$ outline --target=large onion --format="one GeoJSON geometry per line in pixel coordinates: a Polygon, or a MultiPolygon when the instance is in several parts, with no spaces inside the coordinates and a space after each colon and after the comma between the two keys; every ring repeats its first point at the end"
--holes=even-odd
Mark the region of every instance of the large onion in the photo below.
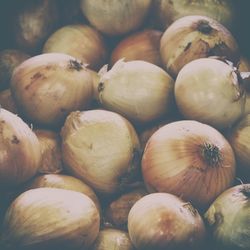
{"type": "Polygon", "coordinates": [[[213,58],[200,58],[202,59],[197,59],[185,65],[178,74],[175,84],[175,97],[177,105],[180,111],[186,118],[195,120],[209,124],[220,129],[228,127],[232,125],[244,114],[245,98],[245,92],[241,83],[240,77],[235,68],[224,62],[213,58]]]}
{"type": "Polygon", "coordinates": [[[124,188],[131,186],[137,180],[140,166],[140,146],[138,137],[134,128],[129,121],[116,113],[104,110],[89,110],[81,112],[80,111],[72,112],[67,118],[61,131],[62,141],[62,149],[63,159],[67,167],[70,172],[84,181],[100,193],[112,194],[119,192],[124,188]]]}
{"type": "Polygon", "coordinates": [[[209,206],[214,199],[222,192],[233,184],[235,173],[235,160],[234,153],[230,145],[223,135],[211,126],[196,121],[186,120],[182,120],[167,124],[156,131],[150,138],[146,145],[142,160],[142,171],[145,183],[149,191],[167,192],[172,193],[181,197],[185,200],[189,201],[198,208],[204,209],[209,206]]]}
{"type": "Polygon", "coordinates": [[[8,209],[5,216],[1,236],[1,244],[4,249],[48,249],[65,249],[85,247],[89,247],[96,238],[99,232],[100,220],[98,211],[93,201],[87,196],[81,193],[73,191],[54,188],[38,188],[26,191],[17,197],[12,203],[8,209]]]}
{"type": "Polygon", "coordinates": [[[203,242],[205,235],[205,227],[202,218],[196,209],[189,203],[185,202],[172,194],[164,193],[156,193],[152,194],[149,194],[143,197],[134,204],[129,213],[128,220],[128,231],[132,242],[136,248],[148,250],[150,249],[159,250],[167,249],[171,250],[180,249],[193,249],[198,246],[203,242]]]}
{"type": "Polygon", "coordinates": [[[25,61],[17,67],[13,73],[11,83],[11,91],[18,107],[23,114],[30,120],[38,124],[49,126],[56,126],[61,125],[67,115],[72,111],[86,108],[92,98],[92,79],[90,74],[87,69],[79,62],[75,58],[65,54],[57,53],[48,53],[35,56],[25,61]]]}
{"type": "Polygon", "coordinates": [[[11,187],[16,186],[26,181],[35,175],[39,167],[41,162],[41,158],[40,145],[36,135],[34,133],[24,121],[16,115],[2,108],[0,110],[0,178],[0,187],[11,187]]]}

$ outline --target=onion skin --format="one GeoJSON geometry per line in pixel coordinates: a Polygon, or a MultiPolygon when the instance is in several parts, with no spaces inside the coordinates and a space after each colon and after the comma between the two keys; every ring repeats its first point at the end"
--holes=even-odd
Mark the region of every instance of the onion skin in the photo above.
{"type": "Polygon", "coordinates": [[[67,190],[52,188],[38,188],[26,191],[17,197],[12,203],[6,213],[3,224],[3,230],[1,236],[1,244],[8,249],[37,249],[66,249],[84,247],[88,247],[93,243],[99,232],[100,217],[98,211],[93,202],[90,198],[83,194],[78,192],[67,190]]]}
{"type": "Polygon", "coordinates": [[[0,91],[0,104],[1,108],[3,108],[15,114],[19,113],[18,112],[18,109],[12,96],[11,91],[9,88],[7,89],[6,89],[2,91],[0,91]]]}
{"type": "Polygon", "coordinates": [[[167,124],[156,131],[150,138],[143,153],[142,162],[142,172],[145,184],[149,192],[167,192],[182,197],[184,200],[189,201],[198,209],[203,210],[209,206],[217,196],[232,185],[235,177],[235,158],[234,153],[229,143],[222,134],[211,126],[194,121],[182,120],[167,124]]]}

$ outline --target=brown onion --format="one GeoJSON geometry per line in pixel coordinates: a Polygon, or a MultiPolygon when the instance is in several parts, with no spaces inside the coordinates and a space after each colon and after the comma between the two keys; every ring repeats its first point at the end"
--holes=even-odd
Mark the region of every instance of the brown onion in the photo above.
{"type": "Polygon", "coordinates": [[[11,93],[11,91],[8,87],[8,89],[6,89],[2,91],[0,91],[0,106],[5,109],[11,112],[16,114],[18,113],[18,109],[14,100],[11,93]]]}
{"type": "Polygon", "coordinates": [[[142,171],[146,188],[151,192],[168,192],[177,195],[190,202],[195,206],[202,209],[207,208],[217,196],[232,185],[235,177],[235,158],[234,153],[229,143],[222,134],[211,126],[196,121],[186,120],[180,120],[166,125],[157,130],[150,138],[145,148],[142,160],[142,171]]]}

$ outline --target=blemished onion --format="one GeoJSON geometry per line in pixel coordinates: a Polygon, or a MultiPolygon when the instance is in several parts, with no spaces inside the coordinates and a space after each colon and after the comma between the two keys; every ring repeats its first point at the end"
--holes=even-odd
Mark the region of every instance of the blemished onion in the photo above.
{"type": "Polygon", "coordinates": [[[155,193],[153,194],[149,194],[143,197],[134,204],[129,213],[128,218],[128,230],[130,238],[135,247],[139,249],[156,249],[154,250],[167,249],[171,250],[178,249],[193,249],[199,246],[204,240],[206,230],[202,219],[198,211],[189,203],[182,200],[178,197],[168,193],[155,193]]]}
{"type": "Polygon", "coordinates": [[[51,130],[45,129],[34,129],[33,131],[36,135],[39,141],[41,150],[42,158],[41,164],[38,170],[39,173],[46,174],[52,174],[59,173],[63,171],[63,166],[61,148],[61,139],[59,133],[51,130]]]}
{"type": "Polygon", "coordinates": [[[244,113],[246,96],[242,85],[240,76],[235,68],[225,62],[212,58],[201,58],[188,63],[181,70],[176,78],[175,87],[175,100],[180,111],[187,119],[191,119],[206,123],[220,129],[232,126],[244,113]]]}
{"type": "Polygon", "coordinates": [[[100,221],[99,213],[93,201],[87,196],[79,192],[68,190],[53,188],[37,188],[26,191],[17,197],[12,203],[5,214],[2,233],[0,235],[2,247],[7,247],[3,249],[65,249],[85,247],[89,247],[94,241],[99,233],[100,221]]]}
{"type": "Polygon", "coordinates": [[[112,229],[108,228],[110,229],[104,229],[99,232],[98,236],[93,245],[89,250],[111,250],[115,249],[120,250],[134,250],[134,248],[127,232],[117,229],[112,229]]]}
{"type": "Polygon", "coordinates": [[[12,96],[11,91],[9,88],[1,91],[0,92],[0,104],[1,108],[3,108],[15,114],[19,113],[18,112],[18,109],[12,96]]]}
{"type": "Polygon", "coordinates": [[[200,209],[206,209],[217,196],[232,185],[235,177],[235,158],[233,150],[231,146],[224,136],[216,129],[206,124],[191,120],[182,120],[170,123],[160,128],[151,136],[146,145],[142,159],[142,172],[145,184],[149,192],[166,192],[174,194],[181,197],[185,200],[190,201],[196,207],[200,209]]]}
{"type": "Polygon", "coordinates": [[[79,112],[81,111],[72,112],[67,118],[61,130],[62,144],[62,150],[63,160],[69,172],[73,175],[81,179],[93,188],[95,191],[106,194],[114,194],[130,187],[138,181],[138,176],[140,173],[140,167],[141,151],[138,136],[133,126],[128,120],[116,113],[105,110],[90,110],[79,112]]]}
{"type": "Polygon", "coordinates": [[[124,116],[134,123],[147,123],[158,119],[171,112],[174,104],[173,100],[174,94],[174,82],[168,73],[158,66],[154,65],[154,64],[139,60],[126,62],[120,60],[108,71],[103,73],[100,79],[100,82],[98,86],[99,96],[99,100],[102,106],[107,109],[118,113],[124,116]]]}
{"type": "Polygon", "coordinates": [[[95,27],[103,33],[110,35],[121,35],[135,30],[139,28],[144,22],[149,11],[151,6],[152,0],[126,0],[120,1],[114,0],[102,1],[100,4],[100,0],[80,0],[80,5],[83,15],[87,18],[91,25],[95,27]]]}
{"type": "Polygon", "coordinates": [[[224,249],[245,250],[250,249],[250,207],[250,184],[240,184],[229,189],[224,192],[216,199],[205,213],[204,217],[207,223],[213,239],[219,247],[218,249],[224,249]]]}
{"type": "Polygon", "coordinates": [[[111,54],[111,65],[113,65],[120,59],[124,58],[125,62],[126,61],[140,60],[149,62],[158,66],[162,65],[161,61],[160,50],[160,40],[163,33],[161,31],[153,29],[147,29],[142,31],[132,34],[128,36],[119,42],[114,49],[111,54]]]}
{"type": "Polygon", "coordinates": [[[67,54],[72,56],[76,58],[86,64],[92,69],[97,70],[105,63],[107,58],[107,50],[102,35],[96,30],[92,27],[88,25],[78,24],[73,24],[71,25],[64,26],[54,32],[48,39],[45,43],[43,49],[43,53],[50,53],[54,52],[67,54]]]}
{"type": "Polygon", "coordinates": [[[228,29],[227,29],[221,24],[215,20],[205,16],[192,15],[183,17],[177,20],[168,27],[163,34],[160,43],[160,52],[163,64],[166,69],[173,77],[177,76],[182,67],[191,61],[199,58],[203,58],[211,56],[222,56],[236,65],[239,60],[239,50],[237,42],[228,29]]]}
{"type": "Polygon", "coordinates": [[[0,157],[0,186],[4,188],[13,187],[25,182],[31,178],[36,174],[41,162],[41,156],[40,145],[37,137],[31,129],[21,118],[14,114],[0,107],[0,157]]]}
{"type": "Polygon", "coordinates": [[[87,68],[75,58],[65,54],[59,53],[47,53],[35,56],[23,62],[14,70],[11,81],[11,89],[13,97],[21,113],[31,121],[37,124],[45,126],[58,126],[62,124],[66,116],[72,111],[86,109],[92,98],[92,78],[87,68]]]}

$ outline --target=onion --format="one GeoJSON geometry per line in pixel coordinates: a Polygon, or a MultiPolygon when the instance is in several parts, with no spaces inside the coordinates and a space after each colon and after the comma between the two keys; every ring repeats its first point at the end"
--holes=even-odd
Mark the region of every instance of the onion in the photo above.
{"type": "Polygon", "coordinates": [[[110,35],[121,35],[135,30],[139,28],[143,23],[149,11],[151,6],[152,0],[132,0],[134,1],[126,0],[120,1],[114,0],[102,1],[101,4],[99,0],[80,0],[80,4],[83,15],[87,18],[91,25],[95,27],[103,33],[110,35]]]}
{"type": "Polygon", "coordinates": [[[26,117],[33,122],[45,126],[58,126],[62,124],[66,116],[72,111],[87,108],[92,98],[92,79],[88,69],[74,58],[68,55],[59,53],[48,53],[35,56],[25,61],[17,67],[13,73],[11,83],[11,91],[18,107],[25,117],[26,117]]]}
{"type": "Polygon", "coordinates": [[[208,225],[208,227],[211,231],[213,241],[215,241],[219,247],[218,249],[239,249],[244,250],[250,249],[250,226],[250,184],[242,184],[233,187],[229,189],[224,192],[214,201],[205,214],[204,217],[208,225]]]}
{"type": "Polygon", "coordinates": [[[86,64],[92,69],[98,69],[106,62],[107,54],[107,50],[102,35],[92,27],[87,25],[77,24],[70,25],[64,26],[54,32],[48,39],[45,43],[43,49],[43,53],[50,53],[54,52],[63,53],[70,55],[76,58],[86,64]]]}
{"type": "Polygon", "coordinates": [[[174,104],[173,99],[174,81],[163,69],[153,64],[143,61],[133,61],[125,62],[120,59],[112,68],[112,69],[102,75],[100,81],[98,88],[99,92],[99,100],[102,106],[108,109],[121,114],[133,122],[138,123],[146,123],[151,122],[164,116],[172,110],[174,104]]]}
{"type": "Polygon", "coordinates": [[[36,135],[39,141],[41,150],[42,157],[42,161],[40,166],[38,170],[39,173],[49,174],[50,173],[59,173],[63,171],[62,155],[61,150],[61,139],[59,133],[55,132],[51,130],[39,129],[32,130],[36,135]]]}
{"type": "Polygon", "coordinates": [[[17,197],[12,203],[8,209],[4,218],[3,229],[1,236],[1,243],[4,247],[13,249],[59,249],[66,249],[84,247],[89,247],[95,240],[99,232],[100,217],[93,201],[87,196],[81,193],[73,191],[53,188],[39,188],[26,191],[17,197]]]}
{"type": "Polygon", "coordinates": [[[206,123],[220,129],[232,126],[244,113],[245,99],[245,92],[241,83],[241,79],[235,68],[222,61],[212,58],[201,58],[193,61],[184,66],[178,75],[175,84],[175,97],[177,105],[180,111],[187,119],[191,119],[206,123]]]}
{"type": "Polygon", "coordinates": [[[163,34],[160,43],[160,52],[163,63],[166,69],[173,77],[177,76],[182,67],[192,60],[212,56],[222,56],[236,65],[239,60],[239,49],[236,41],[232,34],[221,24],[215,20],[205,16],[186,16],[179,19],[170,25],[163,34]]]}
{"type": "Polygon", "coordinates": [[[224,136],[218,131],[209,125],[203,124],[197,121],[187,120],[180,120],[166,125],[157,130],[150,138],[146,145],[142,159],[142,172],[145,184],[149,192],[168,192],[180,196],[185,200],[190,201],[193,205],[201,210],[208,207],[217,196],[233,184],[235,173],[235,158],[234,153],[230,145],[224,136]]]}
{"type": "Polygon", "coordinates": [[[6,89],[2,91],[0,91],[0,104],[1,108],[3,108],[13,113],[17,114],[18,112],[18,110],[14,100],[11,93],[11,91],[8,87],[8,89],[6,89]]]}
{"type": "Polygon", "coordinates": [[[0,145],[1,143],[0,152],[0,187],[14,187],[28,180],[35,175],[40,165],[41,161],[41,155],[39,142],[37,137],[24,121],[16,115],[2,108],[0,110],[0,145]]]}
{"type": "Polygon", "coordinates": [[[125,62],[126,61],[140,60],[149,62],[158,66],[162,65],[161,61],[160,52],[160,40],[162,35],[162,31],[151,29],[147,29],[130,35],[125,38],[118,43],[112,52],[111,57],[111,64],[114,65],[114,63],[120,59],[124,58],[125,62]]]}
{"type": "Polygon", "coordinates": [[[186,247],[182,249],[192,249],[197,246],[198,246],[203,242],[205,235],[205,227],[202,219],[198,211],[189,203],[185,202],[172,194],[164,193],[156,193],[152,194],[149,194],[143,197],[134,204],[129,213],[128,220],[128,230],[130,238],[135,247],[139,249],[169,249],[169,250],[182,248],[180,247],[186,247]]]}
{"type": "Polygon", "coordinates": [[[106,194],[115,194],[129,187],[137,182],[139,172],[141,151],[138,137],[134,128],[129,121],[116,113],[104,110],[90,110],[81,112],[80,111],[72,112],[67,118],[61,131],[62,141],[62,151],[64,163],[71,174],[81,179],[98,192],[106,194]]]}

